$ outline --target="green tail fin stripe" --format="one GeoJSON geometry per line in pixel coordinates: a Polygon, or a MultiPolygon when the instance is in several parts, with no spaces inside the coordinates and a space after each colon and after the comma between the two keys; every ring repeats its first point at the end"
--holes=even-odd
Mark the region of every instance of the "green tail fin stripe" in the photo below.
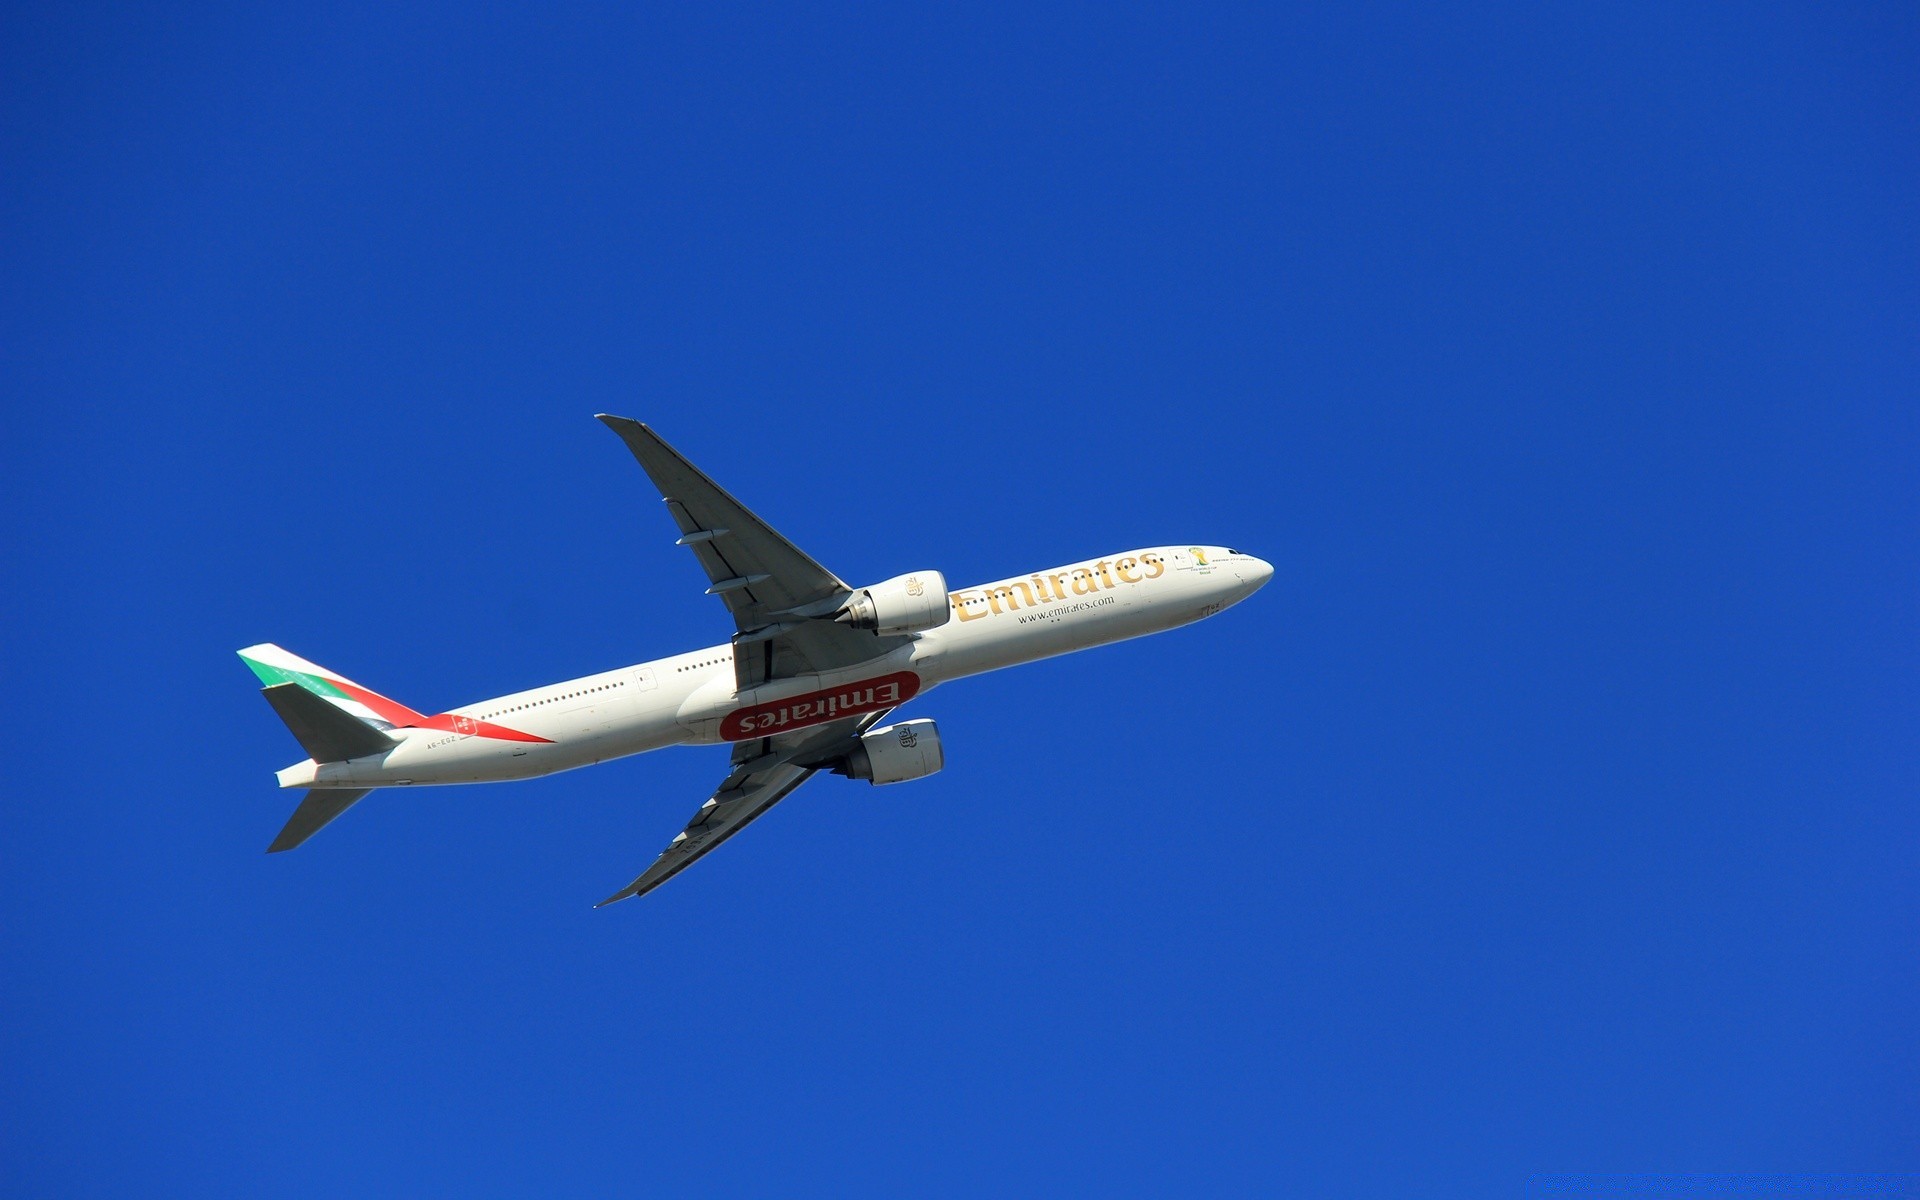
{"type": "Polygon", "coordinates": [[[295,683],[318,695],[331,698],[350,699],[346,693],[322,677],[264,663],[242,655],[243,660],[262,682],[268,686],[284,683],[295,683]]]}

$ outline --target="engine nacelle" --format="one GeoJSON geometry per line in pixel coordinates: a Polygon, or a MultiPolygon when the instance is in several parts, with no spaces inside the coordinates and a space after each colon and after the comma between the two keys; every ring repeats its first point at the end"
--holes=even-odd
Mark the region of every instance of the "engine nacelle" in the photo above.
{"type": "Polygon", "coordinates": [[[921,571],[903,575],[855,592],[848,602],[835,617],[836,621],[882,636],[900,635],[934,628],[947,623],[951,616],[948,593],[943,574],[936,571],[921,571]]]}
{"type": "Polygon", "coordinates": [[[932,719],[920,719],[873,729],[862,736],[856,747],[836,772],[877,785],[911,780],[934,774],[944,767],[944,756],[936,724],[932,719]]]}

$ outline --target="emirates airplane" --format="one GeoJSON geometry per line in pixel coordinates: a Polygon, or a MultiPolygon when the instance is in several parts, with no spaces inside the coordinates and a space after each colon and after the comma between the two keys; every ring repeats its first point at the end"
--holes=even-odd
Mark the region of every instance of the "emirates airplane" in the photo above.
{"type": "Polygon", "coordinates": [[[943,769],[943,748],[934,720],[879,723],[896,708],[942,682],[1167,629],[1218,613],[1262,587],[1274,569],[1257,557],[1219,546],[1161,546],[1128,551],[950,592],[942,573],[922,569],[864,588],[851,587],[779,534],[640,422],[602,414],[657,486],[680,533],[737,627],[727,643],[426,715],[268,643],[238,651],[264,685],[265,696],[310,758],[276,773],[281,786],[310,789],[268,851],[294,849],[375,788],[504,781],[540,776],[676,744],[729,744],[731,769],[651,866],[601,905],[643,894],[672,877],[750,823],[821,769],[878,785],[918,779],[943,769]]]}

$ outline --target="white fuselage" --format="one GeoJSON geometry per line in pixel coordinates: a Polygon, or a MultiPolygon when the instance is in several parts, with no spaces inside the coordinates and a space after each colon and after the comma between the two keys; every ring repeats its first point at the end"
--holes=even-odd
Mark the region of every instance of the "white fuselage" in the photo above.
{"type": "Polygon", "coordinates": [[[1137,551],[951,592],[948,623],[912,636],[905,646],[842,671],[785,678],[739,693],[730,643],[614,670],[452,709],[453,730],[396,729],[397,746],[378,756],[339,763],[304,762],[279,773],[282,786],[355,788],[504,781],[544,775],[677,744],[739,741],[833,719],[834,703],[903,701],[946,681],[1171,628],[1214,614],[1242,600],[1267,581],[1273,569],[1260,559],[1218,546],[1166,546],[1137,551]],[[540,741],[487,736],[486,729],[503,727],[540,741]]]}

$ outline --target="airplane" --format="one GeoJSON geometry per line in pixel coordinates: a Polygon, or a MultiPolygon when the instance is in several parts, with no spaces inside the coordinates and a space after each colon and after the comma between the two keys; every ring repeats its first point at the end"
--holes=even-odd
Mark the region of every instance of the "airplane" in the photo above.
{"type": "Polygon", "coordinates": [[[309,789],[267,852],[293,850],[375,789],[527,779],[679,744],[729,744],[731,768],[686,826],[643,873],[595,907],[645,894],[700,859],[822,770],[881,786],[940,772],[945,754],[935,721],[925,718],[880,724],[893,710],[944,682],[1181,626],[1220,612],[1264,586],[1274,568],[1257,557],[1221,545],[1161,546],[1132,550],[952,591],[939,571],[919,569],[867,587],[853,588],[786,539],[639,421],[600,413],[597,418],[618,434],[658,489],[681,536],[736,625],[728,643],[495,698],[428,716],[267,642],[237,652],[263,684],[263,695],[310,757],[277,773],[280,787],[309,789]]]}

